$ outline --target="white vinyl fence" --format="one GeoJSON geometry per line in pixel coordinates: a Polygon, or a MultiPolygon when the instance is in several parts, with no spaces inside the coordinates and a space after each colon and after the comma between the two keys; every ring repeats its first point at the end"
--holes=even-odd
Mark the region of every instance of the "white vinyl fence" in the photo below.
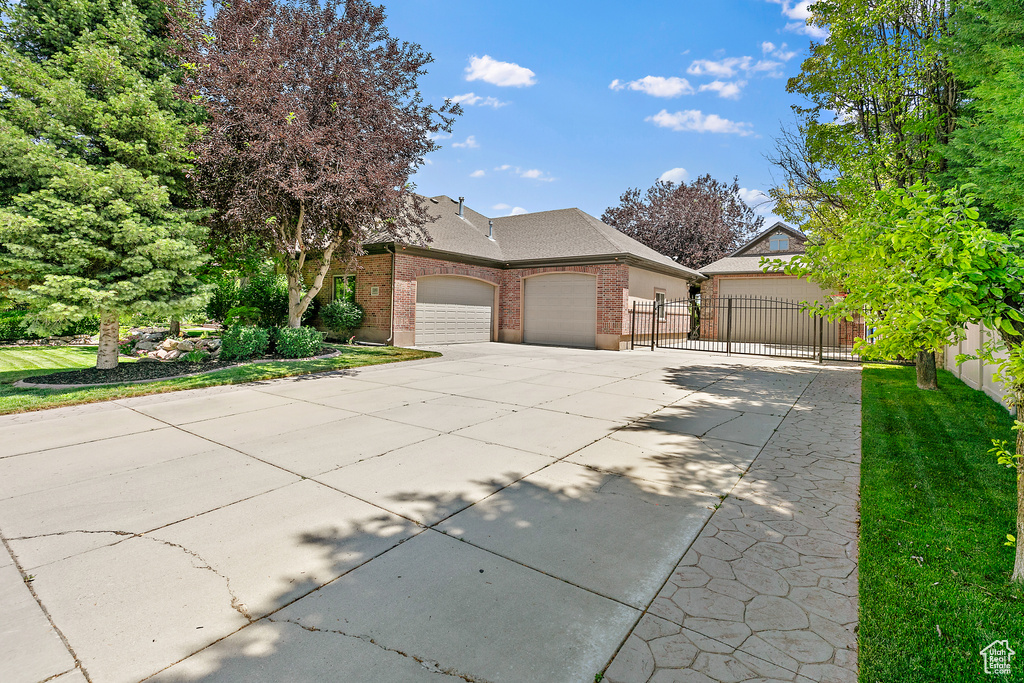
{"type": "Polygon", "coordinates": [[[993,375],[996,369],[993,365],[988,364],[981,360],[968,360],[958,366],[955,361],[958,354],[975,354],[983,342],[993,336],[992,332],[986,328],[976,325],[968,325],[966,339],[956,345],[947,347],[945,353],[945,367],[961,379],[964,383],[973,388],[982,390],[995,400],[1005,406],[1009,407],[1004,397],[1006,392],[1002,384],[993,380],[993,375]]]}

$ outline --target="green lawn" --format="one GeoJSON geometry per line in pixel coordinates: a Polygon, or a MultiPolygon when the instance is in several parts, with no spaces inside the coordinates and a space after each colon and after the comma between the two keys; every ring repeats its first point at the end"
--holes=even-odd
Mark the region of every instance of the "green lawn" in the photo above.
{"type": "Polygon", "coordinates": [[[859,655],[861,683],[987,681],[979,651],[995,640],[1009,639],[1011,648],[1018,652],[1012,676],[992,676],[1002,681],[1024,681],[1024,593],[1007,582],[1013,565],[1013,549],[1002,544],[1014,528],[1016,505],[1015,472],[998,465],[988,451],[992,437],[1013,441],[1012,417],[983,393],[968,388],[947,371],[940,372],[941,391],[925,393],[916,389],[914,367],[866,366],[863,373],[859,655]]]}
{"type": "Polygon", "coordinates": [[[90,367],[95,364],[96,347],[23,347],[0,349],[0,414],[12,413],[158,393],[316,373],[370,365],[438,356],[436,352],[390,347],[342,347],[341,355],[328,359],[281,361],[243,366],[197,376],[142,384],[62,390],[24,389],[11,386],[22,378],[58,371],[90,367]]]}

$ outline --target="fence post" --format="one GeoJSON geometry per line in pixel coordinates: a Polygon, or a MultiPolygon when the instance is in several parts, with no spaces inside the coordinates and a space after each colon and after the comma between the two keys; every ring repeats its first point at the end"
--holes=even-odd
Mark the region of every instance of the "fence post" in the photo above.
{"type": "Polygon", "coordinates": [[[651,327],[652,331],[651,338],[651,351],[655,350],[656,346],[657,327],[658,317],[658,310],[657,301],[655,300],[652,304],[652,322],[651,327]]]}
{"type": "Polygon", "coordinates": [[[636,331],[635,327],[636,321],[636,301],[633,302],[631,317],[631,335],[630,350],[635,350],[635,339],[636,331]]]}
{"type": "Polygon", "coordinates": [[[819,323],[818,346],[818,360],[819,364],[823,363],[823,340],[824,320],[824,316],[819,316],[818,325],[819,323]]]}
{"type": "Polygon", "coordinates": [[[727,301],[727,355],[731,355],[731,336],[732,322],[733,300],[730,296],[727,301]]]}

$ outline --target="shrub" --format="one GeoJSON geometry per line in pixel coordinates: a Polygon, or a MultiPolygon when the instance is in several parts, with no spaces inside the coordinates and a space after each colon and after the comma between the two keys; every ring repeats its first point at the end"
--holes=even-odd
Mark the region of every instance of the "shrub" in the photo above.
{"type": "Polygon", "coordinates": [[[198,350],[192,350],[180,357],[179,360],[189,363],[199,363],[203,362],[207,359],[208,355],[202,351],[198,350]]]}
{"type": "Polygon", "coordinates": [[[223,320],[224,324],[230,327],[235,325],[250,326],[257,326],[263,316],[262,311],[258,308],[250,306],[239,306],[230,309],[223,320]]]}
{"type": "Polygon", "coordinates": [[[355,303],[342,300],[335,300],[320,309],[320,318],[326,328],[333,332],[344,333],[357,329],[362,323],[364,315],[362,307],[355,303]]]}
{"type": "Polygon", "coordinates": [[[18,309],[10,309],[12,310],[0,311],[0,340],[5,341],[13,341],[21,339],[30,338],[36,335],[29,335],[27,330],[28,324],[25,320],[26,311],[18,309]]]}
{"type": "Polygon", "coordinates": [[[269,345],[269,335],[267,330],[252,326],[235,325],[230,328],[222,335],[221,358],[226,360],[235,359],[246,359],[266,353],[269,345]]]}
{"type": "Polygon", "coordinates": [[[205,309],[209,319],[224,323],[229,312],[238,305],[239,289],[235,278],[218,278],[214,283],[214,288],[212,296],[205,309]]]}
{"type": "Polygon", "coordinates": [[[287,282],[284,276],[271,274],[252,275],[238,290],[238,297],[237,306],[256,308],[262,313],[258,323],[261,327],[272,327],[285,324],[288,316],[288,297],[287,282]]]}
{"type": "Polygon", "coordinates": [[[287,358],[303,358],[318,355],[322,347],[324,335],[313,327],[301,327],[299,328],[279,328],[275,334],[275,343],[277,353],[287,358]]]}

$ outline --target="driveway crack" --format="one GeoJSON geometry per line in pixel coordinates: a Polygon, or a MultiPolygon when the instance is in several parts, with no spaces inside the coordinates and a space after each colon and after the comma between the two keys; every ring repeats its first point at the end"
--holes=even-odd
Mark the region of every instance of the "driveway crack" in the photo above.
{"type": "Polygon", "coordinates": [[[275,623],[287,623],[298,627],[309,632],[320,633],[328,633],[359,640],[372,645],[387,652],[394,653],[413,660],[429,672],[465,681],[469,683],[492,683],[486,679],[460,672],[455,669],[443,666],[438,662],[383,645],[370,636],[365,634],[359,635],[347,633],[341,630],[320,628],[303,624],[290,619],[277,620],[267,616],[266,620],[275,623]]]}
{"type": "Polygon", "coordinates": [[[182,551],[200,564],[193,563],[194,568],[209,571],[224,581],[225,587],[231,599],[230,606],[245,618],[250,624],[255,621],[251,615],[247,607],[233,590],[230,578],[218,570],[207,560],[198,553],[180,544],[151,536],[139,536],[140,539],[156,542],[182,551]]]}

